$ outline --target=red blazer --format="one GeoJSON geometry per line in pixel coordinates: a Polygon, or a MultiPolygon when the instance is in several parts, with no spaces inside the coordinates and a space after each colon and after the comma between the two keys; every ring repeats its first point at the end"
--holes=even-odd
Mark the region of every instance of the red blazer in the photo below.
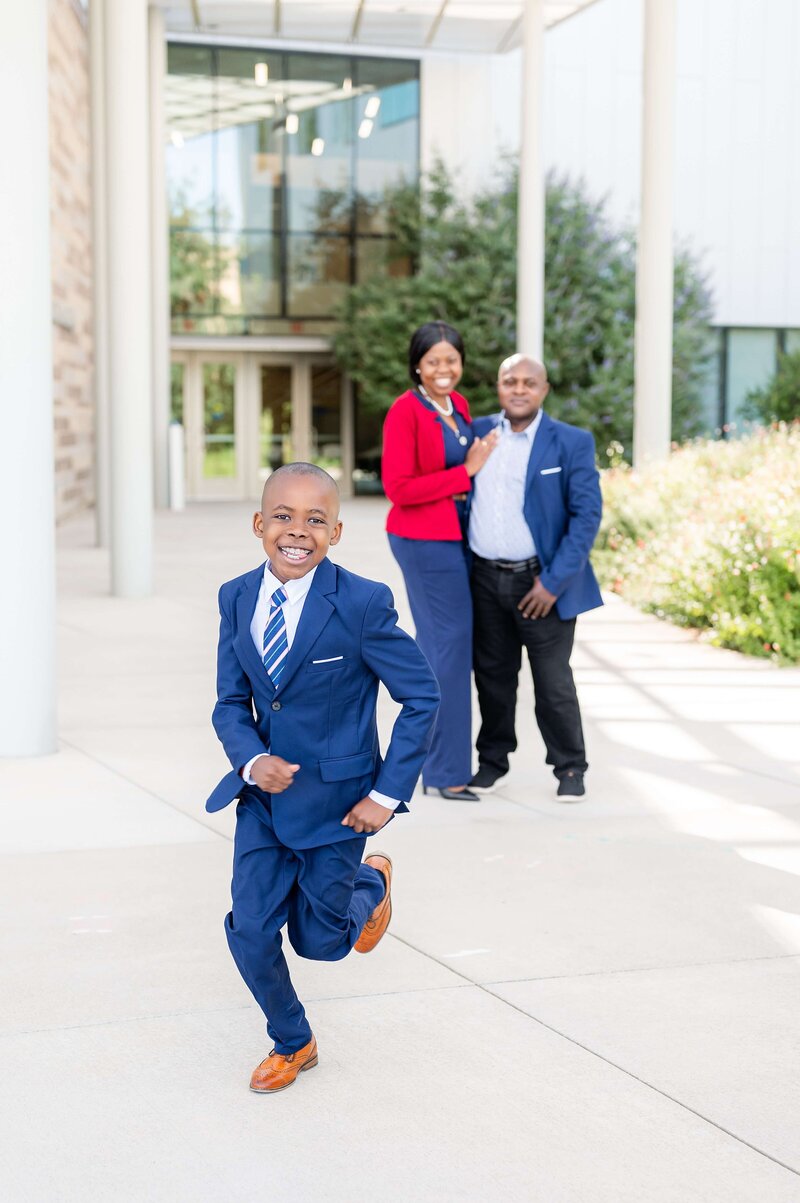
{"type": "MultiPolygon", "coordinates": [[[[405,538],[453,541],[461,541],[462,533],[453,495],[471,492],[472,480],[463,465],[446,469],[444,443],[437,415],[429,409],[409,389],[395,401],[386,415],[383,433],[382,479],[386,494],[393,504],[387,519],[386,531],[405,538]]],[[[467,401],[459,393],[451,393],[453,405],[469,423],[471,419],[467,401]]]]}

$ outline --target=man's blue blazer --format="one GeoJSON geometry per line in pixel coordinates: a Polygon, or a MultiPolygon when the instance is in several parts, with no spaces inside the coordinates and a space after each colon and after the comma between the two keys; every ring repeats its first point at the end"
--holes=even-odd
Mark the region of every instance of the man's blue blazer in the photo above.
{"type": "Polygon", "coordinates": [[[263,575],[263,566],[222,585],[219,595],[221,621],[218,653],[217,702],[211,719],[233,768],[216,787],[206,802],[207,811],[218,811],[240,796],[264,797],[258,787],[245,785],[240,773],[249,760],[267,750],[301,766],[288,790],[270,797],[274,830],[284,845],[299,849],[319,846],[354,837],[352,828],[340,825],[345,814],[373,788],[394,799],[410,800],[430,744],[439,701],[439,690],[430,666],[414,640],[399,628],[389,588],[346,571],[326,558],[318,566],[276,691],[253,644],[250,627],[263,575]],[[380,681],[401,706],[384,761],[381,757],[376,722],[376,700],[380,681]]]}
{"type": "MultiPolygon", "coordinates": [[[[570,619],[583,612],[602,605],[602,599],[589,557],[601,520],[602,502],[593,438],[590,433],[555,419],[543,411],[528,464],[523,511],[534,540],[537,556],[542,567],[540,578],[545,588],[557,597],[556,608],[560,618],[570,619]]],[[[473,431],[479,438],[500,423],[503,414],[473,419],[473,431]]],[[[479,473],[472,487],[480,489],[479,473]]]]}

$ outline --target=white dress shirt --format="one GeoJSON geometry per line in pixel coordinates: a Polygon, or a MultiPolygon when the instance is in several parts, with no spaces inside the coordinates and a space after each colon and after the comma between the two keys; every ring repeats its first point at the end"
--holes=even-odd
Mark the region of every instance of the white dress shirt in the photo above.
{"type": "Polygon", "coordinates": [[[472,551],[483,559],[517,562],[533,558],[536,554],[535,542],[523,512],[527,469],[535,437],[541,421],[542,409],[523,431],[514,433],[506,416],[502,418],[497,428],[500,435],[497,445],[480,471],[474,476],[469,525],[469,544],[472,551]]]}
{"type": "MultiPolygon", "coordinates": [[[[288,648],[291,649],[301,617],[304,605],[316,571],[316,567],[299,579],[282,582],[271,572],[270,564],[267,560],[249,631],[260,660],[263,656],[263,637],[269,615],[272,595],[278,589],[283,588],[287,597],[283,610],[288,648]]],[[[395,810],[401,801],[372,790],[369,797],[388,809],[395,810]]],[[[250,773],[253,766],[263,753],[247,762],[242,771],[243,780],[250,785],[255,784],[250,773]]]]}

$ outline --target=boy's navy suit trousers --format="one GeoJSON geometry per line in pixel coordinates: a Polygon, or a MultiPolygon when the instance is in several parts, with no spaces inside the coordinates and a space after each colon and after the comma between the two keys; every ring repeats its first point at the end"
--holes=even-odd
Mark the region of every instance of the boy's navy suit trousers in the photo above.
{"type": "Polygon", "coordinates": [[[367,919],[384,896],[385,884],[381,873],[361,861],[367,837],[359,836],[316,848],[292,850],[281,844],[273,829],[269,795],[249,796],[238,803],[234,853],[231,912],[226,916],[225,929],[230,951],[243,978],[266,1017],[268,1034],[281,1055],[297,1051],[309,1042],[312,1034],[302,1005],[294,989],[282,947],[281,929],[286,925],[290,944],[301,957],[326,961],[340,960],[351,951],[367,919]]]}

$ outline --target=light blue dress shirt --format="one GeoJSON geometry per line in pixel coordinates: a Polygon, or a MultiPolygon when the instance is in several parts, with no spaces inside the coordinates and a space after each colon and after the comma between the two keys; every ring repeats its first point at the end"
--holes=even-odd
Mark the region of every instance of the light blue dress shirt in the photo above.
{"type": "Polygon", "coordinates": [[[500,434],[498,444],[483,467],[474,477],[469,526],[469,544],[472,551],[482,559],[518,562],[532,558],[537,554],[534,540],[523,513],[527,468],[542,414],[542,409],[524,431],[514,433],[507,418],[503,417],[497,428],[500,434]]]}

